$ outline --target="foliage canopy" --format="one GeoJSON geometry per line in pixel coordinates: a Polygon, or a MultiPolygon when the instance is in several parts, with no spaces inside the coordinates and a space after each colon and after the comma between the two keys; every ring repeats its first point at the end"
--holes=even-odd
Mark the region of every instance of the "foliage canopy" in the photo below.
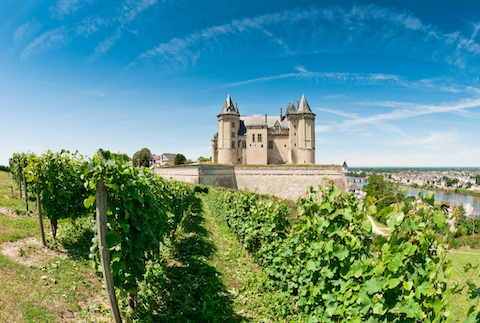
{"type": "Polygon", "coordinates": [[[150,162],[153,158],[151,153],[149,149],[148,148],[144,148],[139,151],[136,152],[133,156],[133,162],[135,166],[140,167],[140,166],[144,167],[148,167],[150,166],[150,162]]]}

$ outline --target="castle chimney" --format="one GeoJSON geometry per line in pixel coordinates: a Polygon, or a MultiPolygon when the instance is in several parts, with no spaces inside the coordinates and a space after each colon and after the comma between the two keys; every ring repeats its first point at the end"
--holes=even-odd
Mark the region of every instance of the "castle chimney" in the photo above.
{"type": "Polygon", "coordinates": [[[267,114],[265,112],[265,122],[267,125],[267,114]]]}
{"type": "Polygon", "coordinates": [[[297,98],[297,109],[299,109],[299,100],[297,98]]]}
{"type": "Polygon", "coordinates": [[[235,102],[235,108],[238,112],[237,102],[235,102]]]}
{"type": "Polygon", "coordinates": [[[282,107],[280,107],[280,121],[283,121],[282,107]]]}

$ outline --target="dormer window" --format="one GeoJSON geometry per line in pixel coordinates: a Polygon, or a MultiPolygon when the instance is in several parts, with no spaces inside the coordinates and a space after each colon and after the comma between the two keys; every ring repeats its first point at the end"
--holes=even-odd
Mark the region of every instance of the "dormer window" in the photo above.
{"type": "Polygon", "coordinates": [[[274,130],[276,131],[280,131],[280,127],[277,125],[275,125],[274,130]]]}

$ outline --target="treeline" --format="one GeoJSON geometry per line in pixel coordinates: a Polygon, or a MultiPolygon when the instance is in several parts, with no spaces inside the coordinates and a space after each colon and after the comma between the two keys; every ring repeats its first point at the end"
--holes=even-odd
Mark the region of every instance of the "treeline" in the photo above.
{"type": "MultiPolygon", "coordinates": [[[[282,201],[269,201],[247,192],[211,189],[207,200],[210,208],[218,218],[226,221],[252,256],[263,268],[268,277],[266,285],[285,295],[287,305],[283,314],[285,317],[300,312],[306,322],[448,322],[454,298],[463,289],[458,284],[447,290],[447,283],[452,264],[445,261],[445,253],[441,251],[447,249],[454,234],[448,229],[443,211],[418,203],[410,209],[393,208],[386,217],[390,233],[388,237],[374,235],[367,215],[377,214],[375,202],[369,205],[361,204],[351,195],[343,195],[339,189],[333,187],[316,192],[312,190],[309,196],[298,200],[298,218],[290,219],[289,210],[282,201]],[[442,230],[445,235],[445,243],[438,243],[434,235],[442,230]]],[[[468,311],[466,322],[479,322],[479,307],[472,306],[468,311]]],[[[477,296],[479,290],[473,284],[468,287],[473,298],[477,296]]]]}

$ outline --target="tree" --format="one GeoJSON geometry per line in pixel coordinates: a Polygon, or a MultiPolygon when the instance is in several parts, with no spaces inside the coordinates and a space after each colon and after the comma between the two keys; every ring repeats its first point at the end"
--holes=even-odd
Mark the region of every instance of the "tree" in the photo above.
{"type": "Polygon", "coordinates": [[[451,187],[457,184],[460,181],[457,179],[453,179],[447,178],[446,181],[446,185],[447,187],[451,187]]]}
{"type": "Polygon", "coordinates": [[[476,184],[479,185],[480,185],[480,175],[476,175],[476,184]]]}
{"type": "Polygon", "coordinates": [[[187,161],[186,157],[182,154],[178,154],[175,156],[174,165],[186,164],[184,163],[187,161]]]}
{"type": "Polygon", "coordinates": [[[403,201],[405,197],[405,193],[402,192],[397,189],[395,191],[393,182],[385,181],[381,175],[371,175],[368,180],[368,184],[363,187],[363,191],[367,193],[366,197],[374,200],[378,201],[376,205],[379,212],[384,208],[394,203],[403,201]],[[397,197],[394,196],[395,192],[397,193],[397,197]]]}
{"type": "Polygon", "coordinates": [[[211,157],[208,158],[201,156],[198,158],[198,162],[203,163],[201,162],[206,162],[211,161],[211,157]]]}
{"type": "Polygon", "coordinates": [[[148,148],[144,148],[139,151],[136,152],[133,156],[133,164],[138,167],[142,166],[144,167],[148,167],[150,166],[150,162],[153,158],[151,153],[149,149],[148,148]]]}

